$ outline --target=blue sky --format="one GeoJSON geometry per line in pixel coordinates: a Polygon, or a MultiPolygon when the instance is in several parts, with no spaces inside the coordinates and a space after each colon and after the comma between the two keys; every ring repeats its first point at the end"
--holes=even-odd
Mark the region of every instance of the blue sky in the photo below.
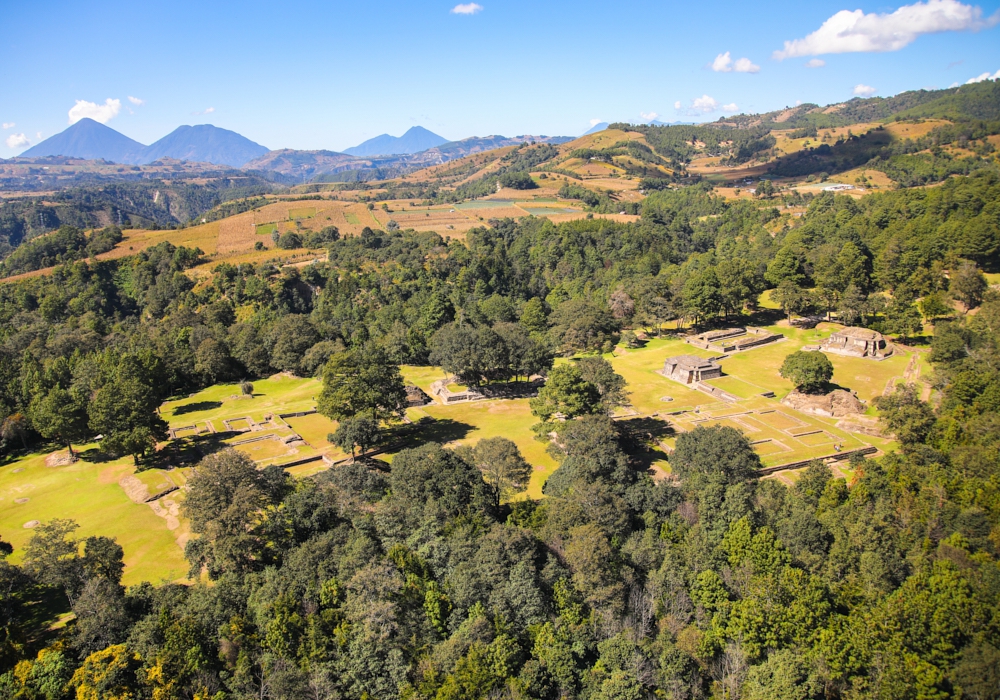
{"type": "Polygon", "coordinates": [[[454,1],[311,2],[299,0],[229,3],[183,0],[147,2],[37,0],[5,3],[0,82],[0,157],[9,157],[67,127],[72,117],[92,116],[142,143],[150,143],[182,124],[210,123],[234,130],[270,148],[342,149],[384,132],[398,135],[417,123],[451,139],[490,134],[580,135],[595,120],[638,122],[655,114],[662,121],[708,121],[732,112],[768,111],[802,102],[835,103],[859,94],[889,95],[922,87],[944,87],[1000,71],[1000,1],[925,0],[884,4],[854,0],[739,2],[481,0],[456,6],[454,1]]]}

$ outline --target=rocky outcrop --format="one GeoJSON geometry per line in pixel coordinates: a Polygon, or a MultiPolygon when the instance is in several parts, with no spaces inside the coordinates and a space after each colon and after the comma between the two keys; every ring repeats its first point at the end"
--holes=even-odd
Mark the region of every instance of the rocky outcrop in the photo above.
{"type": "Polygon", "coordinates": [[[850,392],[842,389],[837,389],[825,394],[807,394],[794,390],[782,400],[783,404],[800,412],[827,417],[841,418],[863,414],[866,410],[863,402],[850,392]]]}

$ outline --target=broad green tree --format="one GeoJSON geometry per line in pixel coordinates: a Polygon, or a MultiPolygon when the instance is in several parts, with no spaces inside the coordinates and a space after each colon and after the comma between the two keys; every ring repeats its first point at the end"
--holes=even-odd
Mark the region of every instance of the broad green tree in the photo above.
{"type": "Polygon", "coordinates": [[[45,394],[32,402],[29,412],[34,427],[46,438],[56,440],[66,446],[71,456],[76,458],[71,444],[85,439],[87,432],[87,413],[71,393],[58,387],[54,387],[45,394]]]}
{"type": "Polygon", "coordinates": [[[113,380],[101,387],[94,396],[89,406],[89,426],[94,432],[102,435],[100,448],[111,454],[132,455],[135,465],[162,440],[167,437],[167,425],[157,412],[159,401],[156,391],[137,377],[127,377],[113,380]]]}
{"type": "Polygon", "coordinates": [[[824,353],[816,351],[797,351],[787,356],[779,371],[780,375],[792,382],[797,390],[809,393],[819,391],[825,387],[832,378],[834,369],[832,363],[824,353]]]}
{"type": "Polygon", "coordinates": [[[582,415],[595,413],[602,409],[601,395],[597,387],[583,378],[581,370],[575,363],[559,364],[550,372],[545,385],[539,390],[538,395],[529,401],[532,413],[543,421],[548,421],[558,413],[569,419],[582,415]]]}
{"type": "Polygon", "coordinates": [[[334,354],[325,366],[323,374],[323,388],[317,402],[317,407],[320,413],[336,421],[362,414],[368,415],[378,423],[403,417],[407,404],[407,397],[399,366],[391,362],[384,350],[378,346],[370,345],[365,347],[334,354]]]}
{"type": "Polygon", "coordinates": [[[952,271],[949,289],[953,297],[960,301],[965,306],[967,311],[977,307],[982,301],[984,293],[989,288],[984,276],[974,263],[967,261],[963,261],[952,271]]]}
{"type": "Polygon", "coordinates": [[[502,501],[525,489],[533,471],[532,466],[524,459],[515,443],[503,436],[480,440],[474,447],[462,449],[459,454],[479,469],[489,489],[494,507],[498,509],[502,501]]]}
{"type": "Polygon", "coordinates": [[[369,416],[363,414],[345,418],[340,421],[336,431],[328,436],[328,440],[345,451],[350,451],[353,460],[356,448],[363,454],[372,446],[378,442],[379,436],[379,425],[369,416]]]}

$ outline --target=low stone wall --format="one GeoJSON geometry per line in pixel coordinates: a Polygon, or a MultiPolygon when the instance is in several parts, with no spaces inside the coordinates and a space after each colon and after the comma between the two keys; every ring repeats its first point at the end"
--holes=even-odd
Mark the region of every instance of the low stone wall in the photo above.
{"type": "Polygon", "coordinates": [[[300,417],[310,415],[317,413],[316,408],[311,410],[304,411],[282,414],[278,414],[278,417],[283,420],[289,418],[300,417]]]}
{"type": "Polygon", "coordinates": [[[757,473],[761,475],[766,475],[775,473],[781,471],[801,468],[807,466],[812,462],[817,460],[822,461],[830,460],[835,461],[842,461],[849,458],[855,454],[865,455],[877,453],[877,447],[871,446],[866,447],[853,450],[844,451],[814,458],[760,469],[757,473]]]}
{"type": "Polygon", "coordinates": [[[714,397],[719,398],[725,401],[733,403],[737,402],[739,398],[721,389],[702,382],[695,382],[692,386],[697,389],[714,397]]]}

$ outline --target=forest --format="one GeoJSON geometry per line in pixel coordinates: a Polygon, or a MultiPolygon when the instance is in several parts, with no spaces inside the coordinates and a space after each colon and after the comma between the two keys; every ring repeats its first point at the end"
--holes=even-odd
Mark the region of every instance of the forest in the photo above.
{"type": "MultiPolygon", "coordinates": [[[[324,378],[320,409],[332,415],[389,422],[400,401],[399,365],[444,364],[468,378],[513,379],[548,370],[551,382],[531,404],[558,466],[539,500],[509,498],[524,459],[501,437],[456,451],[429,440],[401,451],[388,463],[376,457],[301,479],[257,466],[240,452],[220,451],[200,461],[183,506],[197,536],[185,549],[194,583],[122,586],[123,549],[108,537],[77,538],[75,522],[57,519],[39,525],[15,565],[0,542],[0,698],[315,698],[848,699],[998,698],[1000,674],[1000,298],[983,276],[1000,265],[1000,175],[984,170],[931,188],[876,193],[857,199],[825,192],[812,198],[803,217],[793,217],[766,201],[723,199],[707,183],[649,193],[632,224],[591,218],[557,224],[543,218],[493,220],[458,242],[429,232],[366,230],[360,237],[327,237],[328,260],[301,268],[220,264],[202,285],[184,275],[202,253],[166,243],[119,260],[70,260],[48,275],[0,285],[0,445],[7,459],[47,444],[71,446],[100,432],[101,451],[149,466],[166,426],[155,410],[163,400],[215,384],[284,372],[324,378]],[[929,404],[905,387],[878,400],[881,420],[897,437],[900,449],[877,459],[853,458],[851,484],[814,462],[792,488],[759,476],[760,461],[744,434],[724,426],[681,433],[669,462],[677,481],[653,481],[645,467],[646,436],[641,426],[608,417],[623,388],[599,359],[628,333],[674,321],[707,326],[747,315],[811,311],[858,319],[891,335],[917,337],[925,319],[939,318],[928,346],[935,400],[929,404]],[[43,603],[73,610],[73,624],[40,634],[35,616],[43,603]],[[756,307],[766,289],[782,307],[777,313],[756,307]],[[585,360],[549,369],[555,356],[585,360]]],[[[66,229],[54,237],[68,250],[87,249],[83,234],[66,229]]],[[[522,173],[532,149],[524,149],[502,167],[522,173]]],[[[357,423],[350,448],[367,438],[357,423]]]]}

